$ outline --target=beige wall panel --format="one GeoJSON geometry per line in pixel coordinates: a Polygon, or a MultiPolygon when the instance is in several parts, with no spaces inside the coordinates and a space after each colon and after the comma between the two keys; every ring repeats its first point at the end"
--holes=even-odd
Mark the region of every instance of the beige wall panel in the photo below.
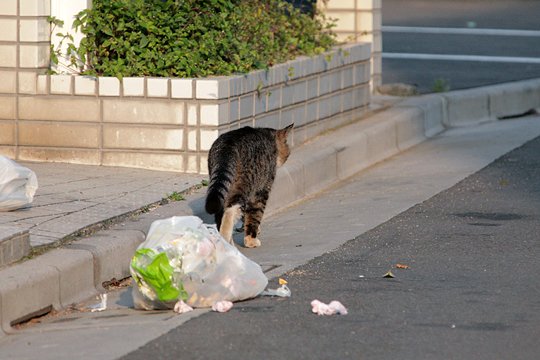
{"type": "Polygon", "coordinates": [[[104,148],[142,149],[154,149],[177,150],[182,150],[183,144],[183,129],[167,129],[156,127],[133,127],[125,126],[105,125],[104,130],[104,148]]]}
{"type": "Polygon", "coordinates": [[[17,40],[17,20],[15,19],[0,19],[0,29],[2,29],[2,31],[0,31],[0,41],[7,41],[16,42],[17,40]]]}
{"type": "Polygon", "coordinates": [[[104,122],[134,123],[179,124],[184,124],[184,102],[156,100],[158,101],[146,100],[112,100],[105,99],[103,105],[104,122]]]}
{"type": "Polygon", "coordinates": [[[14,121],[0,121],[0,145],[16,145],[16,140],[15,136],[16,130],[15,128],[16,126],[14,121]]]}
{"type": "Polygon", "coordinates": [[[17,74],[16,71],[0,71],[0,93],[6,93],[11,94],[16,93],[16,78],[17,74]]]}
{"type": "Polygon", "coordinates": [[[99,145],[99,126],[95,125],[70,124],[62,123],[30,122],[21,122],[19,125],[19,144],[26,146],[66,147],[97,148],[99,145]]]}
{"type": "Polygon", "coordinates": [[[13,68],[17,66],[17,47],[15,44],[3,45],[5,44],[0,44],[0,67],[9,67],[13,68]]]}
{"type": "Polygon", "coordinates": [[[1,0],[0,3],[0,15],[17,15],[17,0],[1,0]]]}
{"type": "Polygon", "coordinates": [[[61,162],[91,165],[100,165],[100,156],[98,150],[65,149],[49,149],[29,147],[21,147],[19,150],[19,160],[51,162],[61,162]]]}
{"type": "Polygon", "coordinates": [[[16,117],[16,98],[14,97],[4,96],[0,96],[0,119],[10,120],[14,120],[16,117]]]}
{"type": "Polygon", "coordinates": [[[18,82],[19,89],[19,93],[24,94],[36,94],[37,92],[37,73],[33,72],[19,72],[18,74],[19,84],[18,82]]]}
{"type": "Polygon", "coordinates": [[[47,120],[70,121],[83,121],[98,122],[100,114],[99,107],[99,99],[88,99],[69,97],[19,97],[19,117],[23,120],[47,120]]]}
{"type": "Polygon", "coordinates": [[[15,159],[16,157],[16,147],[14,146],[1,146],[0,144],[0,155],[6,156],[7,157],[11,159],[15,159]]]}
{"type": "Polygon", "coordinates": [[[4,122],[0,121],[0,145],[16,145],[15,136],[15,122],[13,121],[6,121],[4,122]]]}

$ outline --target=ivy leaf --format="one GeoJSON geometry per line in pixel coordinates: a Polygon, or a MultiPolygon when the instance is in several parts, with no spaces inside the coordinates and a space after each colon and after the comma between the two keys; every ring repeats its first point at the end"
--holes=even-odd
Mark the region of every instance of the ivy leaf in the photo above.
{"type": "Polygon", "coordinates": [[[144,35],[141,38],[141,39],[139,43],[139,47],[144,48],[147,46],[149,42],[148,38],[144,35]]]}

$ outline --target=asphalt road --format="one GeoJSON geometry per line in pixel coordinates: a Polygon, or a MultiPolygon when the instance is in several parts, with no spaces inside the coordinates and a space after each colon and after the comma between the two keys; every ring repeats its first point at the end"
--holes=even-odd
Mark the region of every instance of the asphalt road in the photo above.
{"type": "Polygon", "coordinates": [[[291,299],[261,298],[238,304],[227,314],[209,313],[194,319],[127,355],[123,359],[174,358],[205,359],[347,359],[537,359],[540,352],[540,288],[537,275],[540,271],[540,244],[538,232],[540,227],[540,137],[511,152],[447,190],[415,206],[333,251],[316,258],[285,275],[293,292],[291,299]],[[315,298],[328,302],[337,298],[349,309],[349,315],[326,317],[311,314],[309,304],[315,298]],[[397,263],[409,265],[409,269],[395,269],[397,263]],[[390,269],[396,278],[382,277],[390,269]]]}
{"type": "Polygon", "coordinates": [[[538,77],[540,77],[540,23],[537,18],[540,13],[540,1],[532,0],[483,0],[466,1],[462,0],[409,0],[384,0],[382,9],[383,27],[383,84],[402,83],[416,85],[420,93],[427,93],[435,91],[436,83],[447,85],[450,90],[454,90],[538,77]],[[457,33],[452,29],[459,29],[457,33]]]}

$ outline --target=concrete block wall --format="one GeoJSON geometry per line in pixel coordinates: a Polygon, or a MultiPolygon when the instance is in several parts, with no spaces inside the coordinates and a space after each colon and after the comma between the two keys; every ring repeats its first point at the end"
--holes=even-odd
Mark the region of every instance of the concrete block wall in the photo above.
{"type": "Polygon", "coordinates": [[[381,10],[382,4],[382,0],[318,0],[318,7],[328,18],[336,20],[336,26],[333,30],[337,33],[339,41],[350,42],[368,42],[372,44],[371,73],[371,90],[376,89],[382,82],[382,31],[381,33],[382,19],[381,10]]]}
{"type": "Polygon", "coordinates": [[[355,120],[365,111],[370,99],[370,43],[346,44],[328,53],[310,58],[304,57],[245,75],[198,79],[156,78],[138,78],[90,77],[70,75],[39,75],[36,71],[23,87],[0,88],[0,153],[19,160],[68,162],[97,165],[123,166],[196,173],[206,173],[207,152],[218,134],[247,125],[278,128],[294,122],[296,126],[292,135],[292,145],[296,146],[325,131],[355,120]]]}
{"type": "Polygon", "coordinates": [[[50,55],[49,30],[49,24],[46,19],[50,14],[50,0],[0,0],[0,152],[15,159],[16,151],[12,145],[16,143],[18,134],[17,121],[18,104],[17,100],[18,94],[25,94],[32,91],[35,86],[37,75],[45,72],[48,68],[50,55]]]}

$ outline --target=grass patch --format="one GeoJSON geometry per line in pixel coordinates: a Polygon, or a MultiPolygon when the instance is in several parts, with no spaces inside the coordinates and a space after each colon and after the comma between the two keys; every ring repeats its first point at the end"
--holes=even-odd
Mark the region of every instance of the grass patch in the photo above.
{"type": "Polygon", "coordinates": [[[450,91],[450,85],[448,79],[438,78],[436,79],[435,79],[432,87],[432,91],[436,93],[439,93],[446,92],[450,91]]]}

